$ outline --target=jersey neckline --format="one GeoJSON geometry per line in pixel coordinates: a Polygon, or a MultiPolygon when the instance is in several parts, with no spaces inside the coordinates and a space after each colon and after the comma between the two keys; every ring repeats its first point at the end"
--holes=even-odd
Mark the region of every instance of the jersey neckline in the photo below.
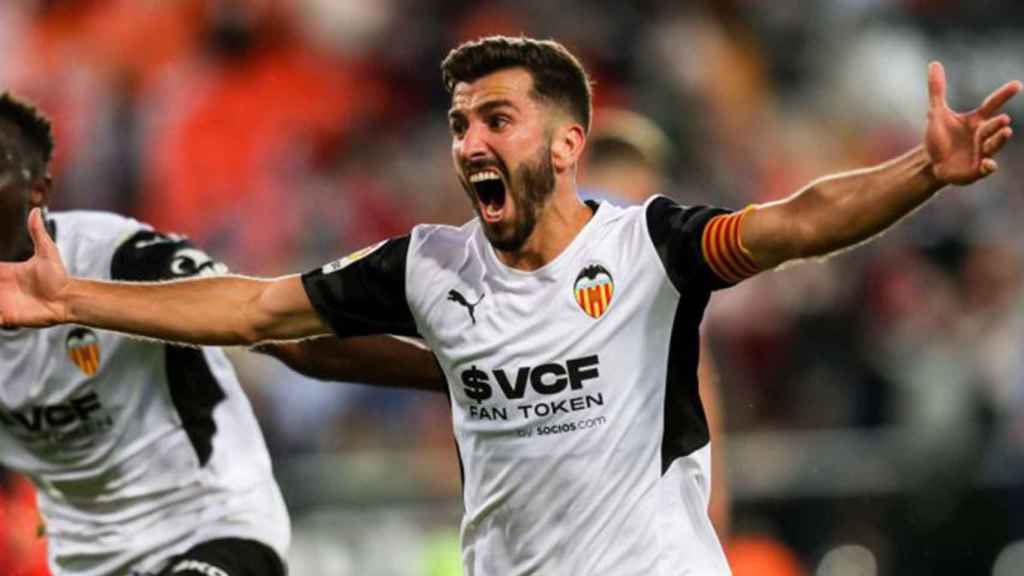
{"type": "Polygon", "coordinates": [[[483,233],[482,224],[477,223],[476,235],[484,245],[484,252],[487,258],[494,267],[507,274],[524,278],[535,278],[545,276],[558,270],[577,252],[584,243],[585,239],[595,227],[596,223],[599,219],[603,220],[609,213],[611,204],[605,200],[597,201],[589,199],[583,201],[593,211],[593,215],[584,225],[568,245],[553,259],[537,269],[528,271],[522,270],[509,266],[500,260],[491,244],[483,233]]]}

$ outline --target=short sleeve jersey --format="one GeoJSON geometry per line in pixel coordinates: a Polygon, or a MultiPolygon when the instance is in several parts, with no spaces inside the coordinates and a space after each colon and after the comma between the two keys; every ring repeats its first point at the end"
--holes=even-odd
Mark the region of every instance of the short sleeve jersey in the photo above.
{"type": "MultiPolygon", "coordinates": [[[[0,464],[28,475],[37,489],[39,506],[47,527],[49,563],[55,575],[108,576],[155,571],[173,556],[204,540],[225,537],[249,538],[267,544],[284,558],[290,535],[288,515],[273,477],[266,446],[251,408],[224,353],[218,348],[184,348],[68,324],[39,330],[0,330],[0,464]]],[[[69,274],[102,280],[156,281],[218,272],[220,266],[183,237],[162,234],[136,221],[108,213],[80,211],[53,214],[48,223],[69,274]]]]}
{"type": "Polygon", "coordinates": [[[696,382],[700,322],[711,292],[728,285],[705,262],[701,248],[702,231],[711,218],[726,211],[703,207],[683,207],[664,197],[656,197],[642,206],[619,208],[607,203],[593,204],[594,216],[561,254],[538,270],[526,272],[503,265],[475,220],[460,228],[426,225],[303,276],[310,301],[339,335],[385,332],[422,335],[436,355],[449,385],[455,437],[464,473],[463,558],[467,576],[547,574],[624,576],[728,574],[728,567],[707,513],[710,484],[709,434],[696,382]]]}

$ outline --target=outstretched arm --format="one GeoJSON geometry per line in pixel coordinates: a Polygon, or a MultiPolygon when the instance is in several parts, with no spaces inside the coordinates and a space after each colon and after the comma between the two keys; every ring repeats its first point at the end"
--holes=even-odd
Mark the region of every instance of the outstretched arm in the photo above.
{"type": "Polygon", "coordinates": [[[286,340],[330,333],[328,327],[313,308],[297,275],[273,279],[259,279],[236,276],[201,278],[159,283],[133,283],[107,282],[68,277],[57,249],[45,230],[39,209],[30,214],[29,228],[36,251],[32,259],[20,263],[0,264],[0,326],[47,326],[60,323],[74,323],[165,340],[203,345],[246,345],[269,340],[286,340]]]}
{"type": "Polygon", "coordinates": [[[445,388],[445,380],[430,350],[419,341],[387,335],[341,338],[331,336],[294,342],[258,346],[253,350],[275,357],[297,372],[318,379],[361,383],[379,386],[443,392],[445,388]]]}
{"type": "Polygon", "coordinates": [[[820,178],[787,199],[766,204],[748,212],[743,219],[740,231],[741,244],[759,269],[767,269],[789,260],[823,255],[861,242],[884,230],[949,184],[966,185],[995,172],[999,167],[994,157],[1012,136],[1009,115],[999,113],[1002,106],[1022,89],[1020,81],[1009,82],[994,92],[975,110],[958,114],[946,104],[946,79],[941,63],[932,62],[928,72],[929,106],[924,143],[898,158],[871,168],[820,178]]]}

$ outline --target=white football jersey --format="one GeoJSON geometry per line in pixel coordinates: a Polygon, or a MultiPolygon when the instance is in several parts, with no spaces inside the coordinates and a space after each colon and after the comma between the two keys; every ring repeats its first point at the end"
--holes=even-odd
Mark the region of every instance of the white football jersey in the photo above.
{"type": "Polygon", "coordinates": [[[306,274],[303,281],[314,305],[340,336],[378,331],[421,335],[434,351],[448,381],[455,434],[464,476],[463,558],[467,576],[638,576],[725,575],[730,571],[707,512],[711,481],[709,434],[697,387],[699,325],[711,291],[728,285],[709,268],[701,253],[701,236],[707,221],[725,210],[682,207],[660,196],[641,207],[619,208],[607,203],[593,204],[594,216],[559,256],[538,270],[526,272],[502,264],[475,219],[463,227],[417,226],[412,233],[306,274]]]}
{"type": "MultiPolygon", "coordinates": [[[[217,348],[183,348],[72,325],[0,332],[0,464],[28,475],[37,488],[39,507],[46,522],[51,568],[56,575],[103,576],[155,571],[169,559],[200,542],[223,537],[247,538],[267,544],[284,559],[290,536],[289,521],[254,414],[225,355],[217,348]]],[[[216,271],[219,266],[181,236],[163,235],[131,219],[100,212],[54,213],[48,223],[70,274],[96,279],[161,280],[216,271]]]]}

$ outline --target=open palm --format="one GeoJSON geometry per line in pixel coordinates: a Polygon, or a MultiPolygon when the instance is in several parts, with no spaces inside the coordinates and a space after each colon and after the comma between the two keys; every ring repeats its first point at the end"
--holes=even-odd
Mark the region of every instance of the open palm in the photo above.
{"type": "Polygon", "coordinates": [[[39,209],[34,209],[29,218],[29,229],[35,248],[35,254],[29,261],[17,263],[0,263],[0,325],[7,327],[29,326],[34,327],[48,326],[64,321],[67,315],[60,296],[68,281],[66,272],[56,246],[46,232],[39,209]]]}
{"type": "Polygon", "coordinates": [[[993,157],[1006,143],[1012,135],[1009,116],[999,112],[1003,105],[1023,88],[1019,81],[1009,82],[988,96],[977,109],[964,113],[958,113],[949,108],[946,102],[946,79],[942,65],[937,62],[931,62],[928,73],[929,100],[928,121],[925,137],[926,150],[932,161],[935,176],[944,183],[964,185],[969,184],[996,171],[999,167],[993,157]]]}

